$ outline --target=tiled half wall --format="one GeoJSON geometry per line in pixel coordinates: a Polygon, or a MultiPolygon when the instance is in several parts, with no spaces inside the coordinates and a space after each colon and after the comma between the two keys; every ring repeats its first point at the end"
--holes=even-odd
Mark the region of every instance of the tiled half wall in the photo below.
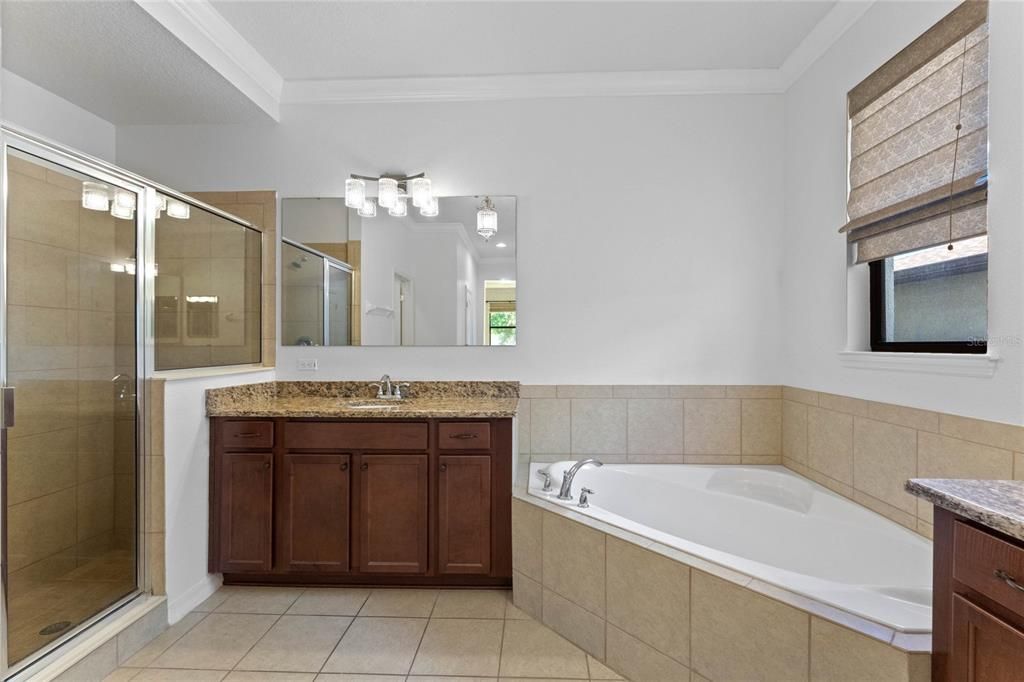
{"type": "Polygon", "coordinates": [[[784,386],[523,385],[519,411],[519,484],[524,482],[530,463],[595,456],[609,463],[782,464],[848,498],[926,536],[932,537],[931,506],[903,492],[904,481],[912,477],[1024,479],[1024,427],[967,418],[784,386]]]}

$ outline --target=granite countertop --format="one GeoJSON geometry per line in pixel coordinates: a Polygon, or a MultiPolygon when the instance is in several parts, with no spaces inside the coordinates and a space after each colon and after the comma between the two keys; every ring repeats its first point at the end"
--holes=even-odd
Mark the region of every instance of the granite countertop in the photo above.
{"type": "Polygon", "coordinates": [[[924,499],[935,505],[1020,540],[1024,540],[1024,481],[952,479],[911,479],[906,484],[906,490],[916,496],[924,499]]]}
{"type": "Polygon", "coordinates": [[[370,418],[499,418],[515,416],[518,404],[519,384],[515,382],[412,382],[408,397],[400,401],[378,400],[368,382],[268,382],[208,390],[206,396],[207,415],[214,417],[370,418]]]}

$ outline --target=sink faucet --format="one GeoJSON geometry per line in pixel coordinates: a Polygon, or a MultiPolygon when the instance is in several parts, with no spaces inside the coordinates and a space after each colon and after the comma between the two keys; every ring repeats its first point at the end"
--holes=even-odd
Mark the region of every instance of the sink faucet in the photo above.
{"type": "Polygon", "coordinates": [[[376,398],[382,400],[401,400],[405,397],[402,390],[410,386],[409,382],[392,383],[390,376],[385,373],[378,382],[371,383],[370,386],[378,388],[376,398]]]}
{"type": "Polygon", "coordinates": [[[579,470],[586,465],[591,464],[598,467],[603,466],[603,463],[593,457],[576,462],[571,468],[564,472],[558,499],[565,500],[572,500],[571,490],[572,481],[579,470]]]}

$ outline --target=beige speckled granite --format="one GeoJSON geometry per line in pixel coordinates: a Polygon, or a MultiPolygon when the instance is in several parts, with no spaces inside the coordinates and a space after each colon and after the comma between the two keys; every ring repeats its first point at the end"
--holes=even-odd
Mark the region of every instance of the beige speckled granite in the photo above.
{"type": "Polygon", "coordinates": [[[906,484],[907,491],[940,507],[1018,539],[1024,540],[1024,481],[953,479],[910,479],[906,484]]]}
{"type": "Polygon", "coordinates": [[[489,418],[514,416],[518,405],[519,384],[515,382],[412,382],[406,399],[392,402],[375,399],[375,390],[366,382],[296,382],[292,381],[251,384],[208,390],[206,396],[208,416],[246,417],[395,418],[489,418]]]}

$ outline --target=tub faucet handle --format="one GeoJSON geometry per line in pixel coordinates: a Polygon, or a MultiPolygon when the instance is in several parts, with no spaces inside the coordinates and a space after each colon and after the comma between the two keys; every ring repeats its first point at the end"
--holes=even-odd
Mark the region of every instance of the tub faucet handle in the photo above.
{"type": "Polygon", "coordinates": [[[543,479],[543,484],[542,491],[550,491],[552,488],[552,478],[551,473],[545,470],[538,470],[537,475],[543,479]]]}
{"type": "Polygon", "coordinates": [[[589,505],[588,497],[597,494],[592,490],[583,486],[580,491],[579,500],[577,506],[579,508],[587,508],[591,505],[589,505]]]}

